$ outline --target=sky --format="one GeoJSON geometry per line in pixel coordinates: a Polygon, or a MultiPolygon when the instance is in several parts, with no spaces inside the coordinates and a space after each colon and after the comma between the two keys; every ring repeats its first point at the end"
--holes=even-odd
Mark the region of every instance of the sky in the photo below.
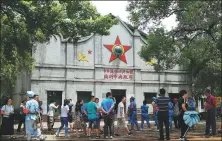
{"type": "MultiPolygon", "coordinates": [[[[110,13],[111,13],[115,16],[119,16],[123,21],[130,23],[128,19],[129,14],[126,10],[126,7],[128,2],[126,1],[92,1],[92,3],[95,7],[96,6],[98,12],[102,15],[106,15],[110,13]]],[[[175,28],[177,24],[175,20],[175,15],[172,16],[168,18],[163,20],[162,23],[165,26],[166,30],[171,30],[174,26],[175,28]]]]}

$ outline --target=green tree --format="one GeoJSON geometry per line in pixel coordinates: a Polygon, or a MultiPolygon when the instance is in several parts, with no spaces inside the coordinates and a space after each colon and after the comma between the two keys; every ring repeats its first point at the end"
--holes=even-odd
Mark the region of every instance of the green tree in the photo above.
{"type": "Polygon", "coordinates": [[[32,57],[32,51],[35,46],[35,43],[39,42],[41,43],[49,41],[50,37],[56,34],[61,34],[65,37],[69,37],[75,43],[82,36],[86,36],[92,33],[98,33],[102,35],[109,35],[109,30],[117,21],[110,15],[101,16],[97,11],[95,7],[91,5],[91,2],[87,1],[82,1],[74,0],[70,1],[62,0],[57,1],[51,0],[39,0],[35,1],[25,0],[1,0],[1,47],[0,51],[1,67],[1,71],[0,76],[2,84],[1,87],[1,95],[6,95],[11,94],[16,80],[19,73],[21,69],[25,69],[26,71],[31,72],[35,60],[32,57]]]}
{"type": "Polygon", "coordinates": [[[150,60],[150,57],[155,57],[160,60],[160,68],[165,69],[171,69],[174,65],[179,65],[187,68],[191,73],[192,80],[191,84],[194,84],[195,90],[195,94],[202,92],[206,87],[211,86],[212,89],[216,90],[221,88],[221,56],[222,52],[221,29],[222,28],[221,23],[222,19],[221,8],[222,3],[220,0],[210,1],[173,1],[143,0],[141,1],[130,1],[127,8],[130,13],[130,17],[131,22],[143,29],[150,32],[147,39],[147,45],[143,46],[140,53],[141,57],[148,61],[150,60]],[[177,27],[169,31],[164,31],[160,21],[171,16],[176,15],[177,27]],[[152,28],[149,27],[150,23],[153,24],[152,28]]]}

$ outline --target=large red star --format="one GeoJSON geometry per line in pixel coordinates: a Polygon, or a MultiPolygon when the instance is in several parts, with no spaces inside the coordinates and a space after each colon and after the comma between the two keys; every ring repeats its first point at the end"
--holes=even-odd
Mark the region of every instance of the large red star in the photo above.
{"type": "Polygon", "coordinates": [[[131,48],[131,46],[123,45],[122,45],[120,41],[119,36],[117,36],[116,39],[115,43],[112,45],[106,45],[104,44],[105,47],[112,53],[110,59],[109,63],[110,62],[111,62],[116,59],[118,58],[127,64],[125,53],[131,48]],[[120,56],[115,55],[114,53],[114,49],[117,45],[118,46],[122,48],[123,52],[120,56]]]}

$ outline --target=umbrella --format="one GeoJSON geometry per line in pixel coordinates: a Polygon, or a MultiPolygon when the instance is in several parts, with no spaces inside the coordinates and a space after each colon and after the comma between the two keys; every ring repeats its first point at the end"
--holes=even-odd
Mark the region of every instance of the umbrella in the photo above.
{"type": "Polygon", "coordinates": [[[188,128],[185,133],[183,137],[185,138],[186,135],[190,127],[192,127],[194,125],[198,124],[200,122],[200,118],[199,117],[198,112],[194,111],[186,111],[184,114],[183,118],[185,122],[186,125],[188,125],[188,128]]]}
{"type": "Polygon", "coordinates": [[[185,122],[185,124],[189,126],[189,127],[193,127],[191,126],[198,124],[200,121],[200,119],[198,115],[198,112],[194,111],[187,111],[186,113],[185,111],[183,118],[185,122]]]}

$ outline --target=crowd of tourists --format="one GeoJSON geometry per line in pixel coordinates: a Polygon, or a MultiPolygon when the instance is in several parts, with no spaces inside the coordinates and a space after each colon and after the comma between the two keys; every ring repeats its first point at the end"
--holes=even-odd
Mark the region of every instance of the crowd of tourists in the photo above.
{"type": "MultiPolygon", "coordinates": [[[[97,134],[95,138],[99,138],[102,133],[105,139],[111,139],[115,136],[120,136],[120,128],[124,129],[127,135],[132,136],[135,129],[134,128],[135,125],[137,131],[144,130],[144,122],[146,122],[148,130],[151,130],[151,127],[149,113],[149,107],[147,102],[145,99],[140,107],[141,111],[141,124],[139,127],[138,120],[137,105],[134,97],[130,97],[130,104],[127,111],[125,112],[126,97],[123,96],[118,105],[117,111],[114,111],[116,101],[111,92],[107,92],[105,99],[99,105],[99,99],[92,96],[90,102],[86,103],[82,100],[78,100],[75,105],[71,99],[65,99],[62,106],[56,104],[56,102],[52,100],[48,106],[47,119],[48,130],[53,132],[55,120],[55,110],[60,108],[60,117],[61,125],[55,132],[55,136],[60,136],[60,133],[64,126],[65,132],[65,137],[69,137],[70,132],[76,132],[76,137],[80,137],[79,131],[83,131],[88,138],[92,138],[92,132],[97,134]],[[114,131],[114,124],[115,118],[117,121],[117,127],[114,131]],[[104,121],[104,125],[100,124],[102,119],[104,121]],[[125,118],[128,117],[128,124],[125,118]],[[130,130],[128,125],[130,125],[130,130]]],[[[184,120],[184,113],[188,111],[196,111],[196,105],[193,97],[188,97],[188,94],[186,90],[180,90],[181,99],[175,98],[171,100],[169,97],[165,97],[166,90],[162,88],[159,92],[159,97],[152,97],[153,114],[156,128],[159,132],[160,136],[159,140],[170,140],[170,133],[173,128],[173,120],[175,128],[181,129],[180,140],[187,141],[185,134],[190,129],[184,120]],[[166,137],[164,138],[163,126],[165,126],[166,137]]],[[[23,123],[23,130],[28,141],[29,140],[43,140],[47,137],[42,135],[41,131],[43,130],[42,119],[42,103],[39,99],[38,95],[31,91],[27,91],[26,101],[22,101],[20,108],[20,114],[17,132],[21,132],[21,128],[23,123]]],[[[11,139],[15,138],[14,133],[14,108],[12,105],[12,99],[8,99],[5,105],[3,105],[1,109],[2,121],[1,130],[1,135],[10,135],[11,139]]],[[[206,126],[205,135],[216,135],[216,102],[214,96],[212,96],[210,90],[206,90],[205,93],[206,99],[205,106],[207,113],[206,126]],[[212,131],[210,134],[210,127],[212,131]]],[[[221,126],[220,131],[221,133],[221,126]]]]}

